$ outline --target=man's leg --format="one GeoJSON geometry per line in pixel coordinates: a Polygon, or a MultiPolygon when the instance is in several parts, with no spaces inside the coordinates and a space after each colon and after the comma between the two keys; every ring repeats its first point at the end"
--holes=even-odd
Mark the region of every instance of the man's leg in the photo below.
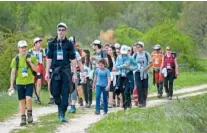
{"type": "Polygon", "coordinates": [[[32,111],[32,96],[33,92],[34,84],[29,84],[27,85],[26,86],[26,99],[27,111],[28,123],[32,123],[33,122],[32,111]]]}
{"type": "Polygon", "coordinates": [[[103,97],[104,107],[104,113],[107,114],[108,112],[108,94],[109,92],[105,90],[105,87],[101,88],[101,89],[103,93],[103,97]]]}
{"type": "Polygon", "coordinates": [[[139,104],[142,105],[144,104],[144,93],[142,80],[140,78],[140,72],[136,72],[135,74],[135,78],[137,90],[138,100],[139,104]]]}

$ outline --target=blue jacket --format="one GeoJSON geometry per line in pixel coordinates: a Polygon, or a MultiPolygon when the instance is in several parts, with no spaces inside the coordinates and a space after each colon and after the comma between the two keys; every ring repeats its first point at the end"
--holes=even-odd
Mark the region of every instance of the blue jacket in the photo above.
{"type": "Polygon", "coordinates": [[[116,63],[116,67],[119,71],[120,75],[122,73],[128,74],[127,73],[131,71],[135,71],[136,70],[138,66],[137,67],[137,63],[135,59],[128,55],[124,56],[120,55],[117,57],[116,63]],[[129,64],[130,65],[130,69],[126,69],[124,66],[126,65],[124,64],[129,64]]]}

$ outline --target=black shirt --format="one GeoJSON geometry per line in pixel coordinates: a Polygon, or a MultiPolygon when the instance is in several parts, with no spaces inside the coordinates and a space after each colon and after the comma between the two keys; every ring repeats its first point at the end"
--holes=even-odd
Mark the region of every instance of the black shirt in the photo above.
{"type": "Polygon", "coordinates": [[[61,67],[65,66],[70,65],[70,60],[74,60],[76,56],[74,46],[70,41],[69,42],[67,38],[63,39],[65,40],[59,41],[56,36],[56,38],[54,40],[48,43],[47,56],[48,59],[52,59],[52,63],[51,67],[53,68],[56,67],[61,67]],[[57,60],[57,51],[58,51],[61,50],[63,51],[63,60],[57,60]]]}

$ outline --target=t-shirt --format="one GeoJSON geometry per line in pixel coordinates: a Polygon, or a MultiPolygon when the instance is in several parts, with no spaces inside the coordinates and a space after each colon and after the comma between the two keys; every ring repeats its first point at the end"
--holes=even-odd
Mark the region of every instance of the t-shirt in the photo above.
{"type": "Polygon", "coordinates": [[[94,53],[94,54],[93,58],[94,56],[96,60],[96,67],[98,67],[98,61],[103,58],[107,58],[107,53],[105,51],[101,51],[98,53],[94,53]]]}
{"type": "Polygon", "coordinates": [[[138,67],[138,70],[140,70],[140,69],[145,67],[151,63],[152,63],[152,59],[149,53],[147,52],[146,54],[145,51],[144,51],[141,53],[137,52],[137,54],[133,56],[136,56],[135,59],[136,60],[138,64],[137,63],[138,67]],[[147,53],[147,58],[146,56],[147,53]]]}
{"type": "Polygon", "coordinates": [[[46,56],[46,54],[45,49],[36,50],[30,49],[29,52],[30,53],[36,57],[38,61],[38,63],[43,64],[43,58],[47,57],[46,56]]]}
{"type": "Polygon", "coordinates": [[[76,58],[78,61],[81,60],[81,57],[78,51],[74,51],[76,52],[76,58]]]}
{"type": "Polygon", "coordinates": [[[97,80],[96,84],[97,86],[106,87],[108,84],[108,77],[110,77],[110,71],[106,68],[103,69],[97,68],[95,74],[97,76],[97,80]]]}
{"type": "MultiPolygon", "coordinates": [[[[31,69],[30,69],[28,65],[27,67],[26,59],[26,55],[24,56],[19,55],[19,63],[18,70],[16,74],[17,74],[16,80],[16,84],[19,85],[25,85],[29,84],[34,83],[34,76],[31,69]],[[23,77],[22,74],[23,70],[24,72],[26,71],[28,75],[29,76],[23,77]]],[[[14,58],[13,59],[10,66],[12,68],[16,68],[16,57],[14,58]]],[[[37,65],[38,63],[37,59],[32,55],[31,56],[31,60],[33,64],[37,65]]]]}

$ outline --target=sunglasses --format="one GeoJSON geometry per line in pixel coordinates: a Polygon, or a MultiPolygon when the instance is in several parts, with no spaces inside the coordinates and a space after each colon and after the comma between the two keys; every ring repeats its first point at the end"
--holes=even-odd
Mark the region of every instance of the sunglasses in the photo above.
{"type": "Polygon", "coordinates": [[[166,51],[170,51],[170,49],[166,49],[166,51]]]}
{"type": "Polygon", "coordinates": [[[66,31],[66,29],[58,29],[58,31],[66,31]]]}

